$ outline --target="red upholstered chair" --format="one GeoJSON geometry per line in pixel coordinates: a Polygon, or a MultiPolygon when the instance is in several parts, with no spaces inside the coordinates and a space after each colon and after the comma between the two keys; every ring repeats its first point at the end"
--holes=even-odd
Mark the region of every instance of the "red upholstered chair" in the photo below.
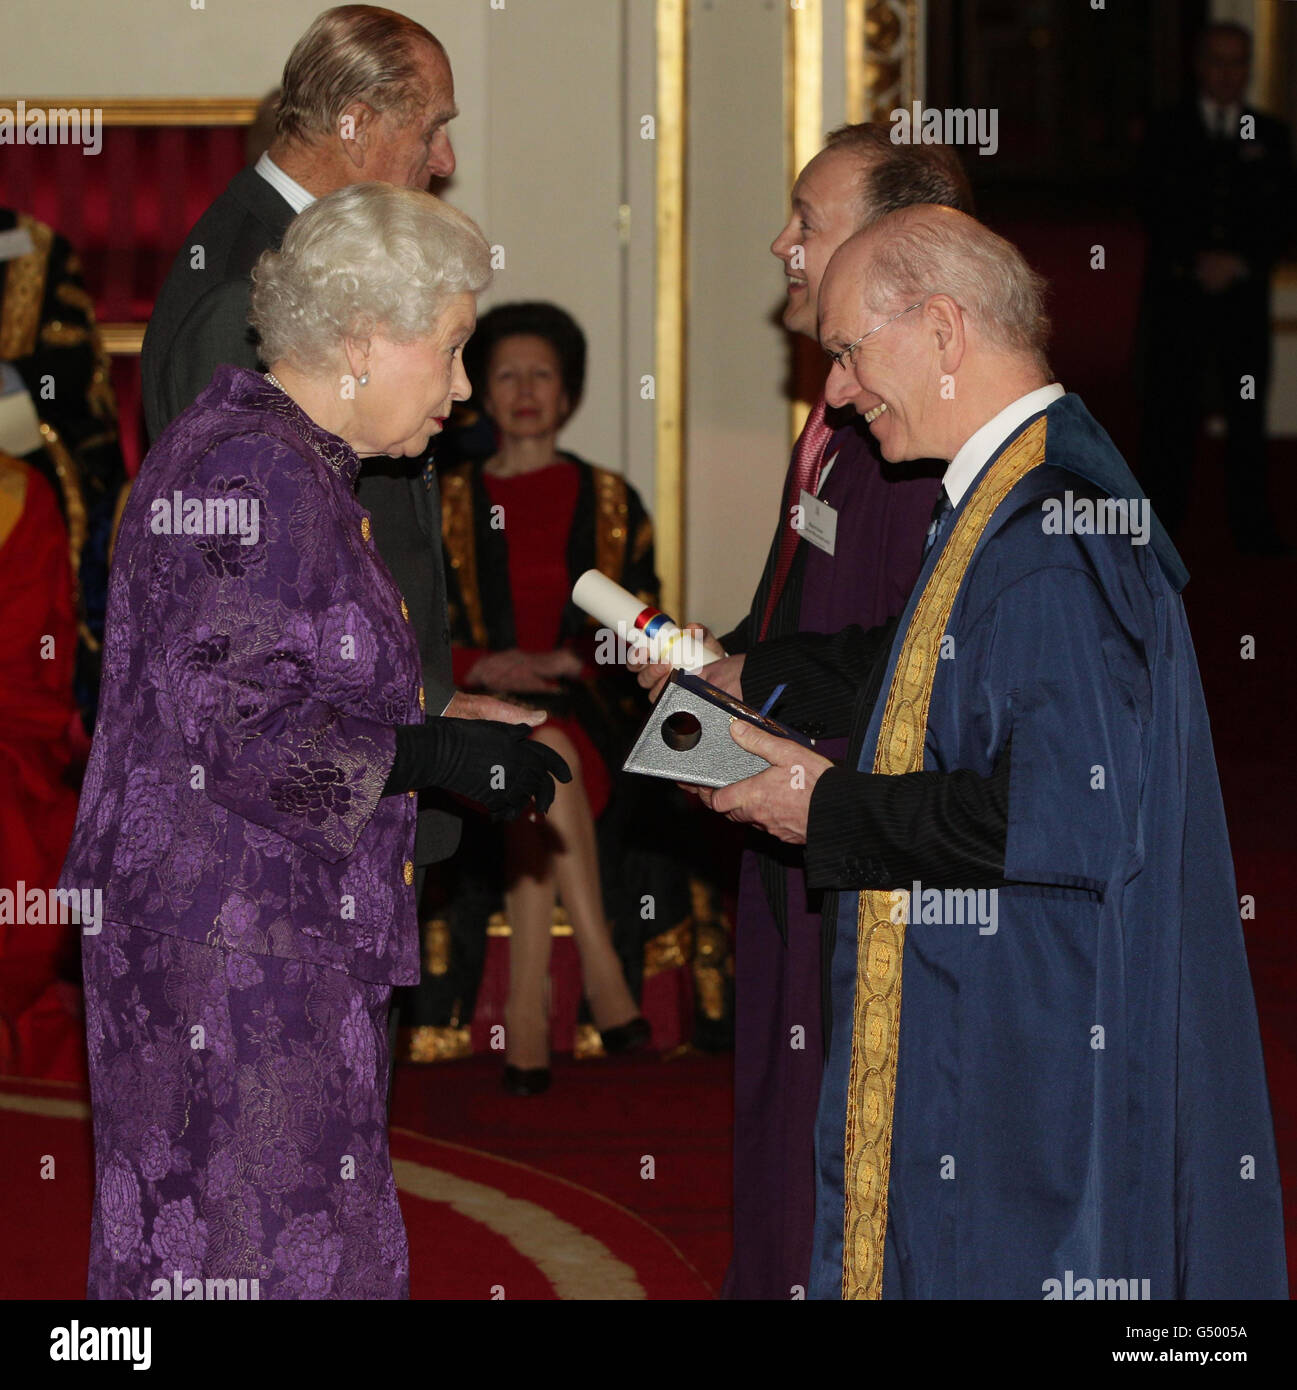
{"type": "MultiPolygon", "coordinates": [[[[216,112],[225,124],[170,124],[162,121],[201,119],[207,104],[191,103],[189,111],[173,102],[158,110],[159,124],[143,124],[151,115],[142,102],[118,111],[105,107],[102,149],[92,156],[79,145],[7,145],[0,166],[0,204],[32,214],[68,239],[79,255],[105,343],[113,357],[113,383],[118,398],[121,441],[129,473],[135,474],[146,447],[142,416],[138,349],[155,297],[187,231],[245,161],[247,120],[231,125],[230,103],[222,103],[216,112]]],[[[250,117],[253,103],[243,103],[250,117]]]]}

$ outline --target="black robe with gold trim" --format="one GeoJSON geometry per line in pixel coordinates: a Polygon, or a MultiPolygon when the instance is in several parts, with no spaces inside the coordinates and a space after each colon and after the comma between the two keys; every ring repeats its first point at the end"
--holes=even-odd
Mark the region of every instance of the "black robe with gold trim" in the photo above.
{"type": "MultiPolygon", "coordinates": [[[[561,693],[522,696],[529,704],[578,721],[608,766],[613,782],[610,801],[596,823],[605,909],[629,986],[637,997],[645,973],[693,961],[704,1042],[725,1031],[730,1011],[724,973],[729,947],[714,892],[708,886],[697,841],[679,827],[698,818],[677,788],[620,773],[621,765],[649,709],[647,698],[623,666],[601,665],[594,680],[565,681],[561,693]],[[641,918],[644,896],[653,898],[653,919],[641,918]]],[[[424,912],[424,974],[416,995],[401,1002],[402,1053],[419,1059],[447,1050],[446,1030],[464,1029],[471,1019],[485,956],[487,923],[502,906],[500,829],[471,816],[465,820],[463,844],[454,861],[434,870],[424,912]]],[[[452,644],[503,651],[516,645],[506,534],[490,526],[491,504],[480,461],[460,463],[440,471],[448,611],[452,644]]],[[[619,475],[563,453],[578,469],[578,490],[565,550],[570,582],[594,567],[649,603],[658,603],[652,522],[637,492],[619,475]]],[[[598,625],[569,600],[560,616],[559,644],[593,634],[598,625]]]]}

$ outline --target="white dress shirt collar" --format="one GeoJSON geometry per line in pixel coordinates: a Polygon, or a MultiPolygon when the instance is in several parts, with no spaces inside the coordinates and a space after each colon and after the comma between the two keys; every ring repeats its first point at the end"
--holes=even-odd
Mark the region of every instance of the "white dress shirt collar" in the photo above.
{"type": "Polygon", "coordinates": [[[1237,102],[1222,106],[1206,96],[1199,96],[1199,107],[1205,127],[1210,134],[1217,134],[1227,138],[1238,138],[1240,133],[1240,125],[1242,114],[1242,107],[1237,102]]]}
{"type": "Polygon", "coordinates": [[[943,484],[953,507],[958,507],[968,488],[997,449],[1015,434],[1026,421],[1064,395],[1064,389],[1058,382],[1032,391],[1014,401],[981,427],[963,444],[949,464],[943,476],[943,484]]]}
{"type": "Polygon", "coordinates": [[[315,197],[289,176],[273,162],[267,152],[261,155],[255,166],[255,171],[273,187],[285,200],[296,214],[315,201],[315,197]]]}

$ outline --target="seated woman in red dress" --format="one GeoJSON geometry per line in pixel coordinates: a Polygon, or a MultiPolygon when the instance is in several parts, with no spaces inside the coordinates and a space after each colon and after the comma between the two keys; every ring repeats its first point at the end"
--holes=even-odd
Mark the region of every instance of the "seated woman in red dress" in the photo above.
{"type": "Polygon", "coordinates": [[[656,602],[652,527],[641,500],[623,478],[557,449],[557,436],[580,400],[584,377],[585,335],[566,312],[547,303],[501,305],[483,316],[465,354],[475,397],[496,427],[496,449],[485,460],[449,467],[441,478],[455,685],[513,695],[550,710],[549,720],[532,734],[557,749],[575,773],[544,820],[524,819],[504,829],[503,845],[482,830],[475,886],[469,845],[456,863],[459,936],[483,935],[493,898],[501,894],[510,930],[510,985],[505,1017],[506,1087],[522,1095],[544,1090],[549,1080],[548,968],[556,897],[566,910],[579,953],[586,1000],[607,1052],[644,1047],[651,1031],[638,1011],[608,924],[630,882],[618,861],[613,885],[606,882],[611,852],[606,811],[621,825],[626,796],[615,796],[614,778],[645,709],[624,670],[595,662],[595,626],[570,601],[574,577],[595,566],[649,602],[656,602]]]}

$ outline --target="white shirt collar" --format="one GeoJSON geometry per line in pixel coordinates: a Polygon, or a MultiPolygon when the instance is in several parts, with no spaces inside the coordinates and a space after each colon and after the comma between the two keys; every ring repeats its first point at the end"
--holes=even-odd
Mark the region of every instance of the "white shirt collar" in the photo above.
{"type": "Polygon", "coordinates": [[[1242,108],[1237,102],[1222,106],[1204,95],[1199,97],[1199,107],[1205,126],[1209,133],[1222,133],[1230,139],[1239,135],[1242,108]],[[1224,120],[1222,129],[1222,115],[1224,120]]]}
{"type": "Polygon", "coordinates": [[[967,489],[997,449],[1017,432],[1024,422],[1064,395],[1064,389],[1058,382],[1032,391],[1014,401],[981,427],[963,444],[949,464],[943,476],[943,484],[953,507],[958,507],[967,489]]]}
{"type": "Polygon", "coordinates": [[[295,213],[299,213],[316,200],[314,196],[301,186],[274,163],[267,152],[261,155],[255,166],[255,171],[279,192],[295,213]]]}

